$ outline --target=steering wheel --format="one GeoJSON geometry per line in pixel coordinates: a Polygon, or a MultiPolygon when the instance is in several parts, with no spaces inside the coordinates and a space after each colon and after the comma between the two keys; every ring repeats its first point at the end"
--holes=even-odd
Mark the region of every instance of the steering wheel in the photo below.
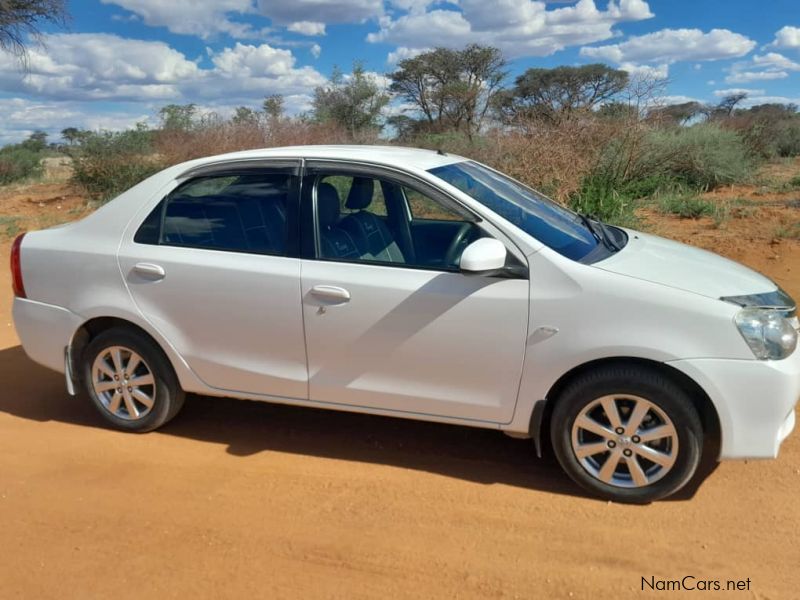
{"type": "Polygon", "coordinates": [[[473,224],[469,222],[464,222],[458,230],[448,247],[445,257],[445,265],[450,266],[457,266],[460,259],[461,254],[468,244],[473,230],[473,224]]]}

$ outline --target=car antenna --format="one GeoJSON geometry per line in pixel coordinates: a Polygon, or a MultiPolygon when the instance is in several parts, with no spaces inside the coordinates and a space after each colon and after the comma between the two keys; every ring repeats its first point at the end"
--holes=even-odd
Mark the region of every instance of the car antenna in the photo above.
{"type": "Polygon", "coordinates": [[[440,148],[438,149],[437,150],[437,154],[443,156],[447,156],[445,152],[440,148]]]}

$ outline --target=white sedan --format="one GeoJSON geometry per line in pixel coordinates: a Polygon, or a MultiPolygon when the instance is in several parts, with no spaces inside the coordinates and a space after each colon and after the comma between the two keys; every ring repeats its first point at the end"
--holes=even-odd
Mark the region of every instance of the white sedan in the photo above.
{"type": "Polygon", "coordinates": [[[14,321],[26,352],[36,362],[65,373],[68,392],[84,388],[102,416],[119,429],[142,432],[159,428],[179,412],[186,392],[368,413],[489,428],[533,439],[539,452],[547,440],[567,474],[590,492],[617,501],[644,502],[673,494],[691,479],[711,438],[719,459],[775,457],[794,425],[794,408],[800,394],[800,360],[795,303],[769,279],[717,255],[573,213],[501,173],[464,158],[433,151],[391,147],[341,146],[276,148],[205,158],[168,168],[130,189],[80,222],[20,236],[13,245],[14,321]]]}

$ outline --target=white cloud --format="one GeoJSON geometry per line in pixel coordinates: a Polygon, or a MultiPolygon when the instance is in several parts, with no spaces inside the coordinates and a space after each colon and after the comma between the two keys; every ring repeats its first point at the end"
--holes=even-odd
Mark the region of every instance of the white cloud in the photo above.
{"type": "Polygon", "coordinates": [[[118,130],[128,128],[141,121],[147,121],[150,116],[149,111],[143,110],[141,106],[134,106],[127,110],[117,110],[113,112],[98,112],[94,103],[81,103],[41,101],[19,98],[0,98],[0,112],[3,116],[2,126],[0,126],[0,145],[21,141],[36,130],[42,130],[48,133],[51,141],[59,141],[60,131],[67,127],[74,127],[93,130],[99,129],[118,130]]]}
{"type": "Polygon", "coordinates": [[[761,89],[735,88],[728,89],[715,90],[713,93],[714,96],[722,98],[733,95],[743,94],[747,94],[748,97],[755,96],[763,96],[765,93],[765,91],[761,89]]]}
{"type": "Polygon", "coordinates": [[[27,93],[39,97],[59,100],[180,101],[194,102],[223,99],[234,102],[260,99],[269,94],[307,94],[327,79],[310,66],[297,67],[295,57],[290,50],[272,48],[268,43],[256,46],[237,43],[234,47],[208,53],[213,67],[203,68],[163,42],[133,40],[107,34],[57,34],[44,37],[45,46],[31,48],[29,59],[29,74],[22,73],[10,54],[0,54],[0,88],[13,93],[27,93]]]}
{"type": "Polygon", "coordinates": [[[402,60],[412,58],[421,54],[432,50],[432,48],[409,48],[400,46],[388,54],[387,59],[387,64],[394,65],[402,60]]]}
{"type": "Polygon", "coordinates": [[[754,97],[749,97],[742,101],[741,106],[745,108],[765,104],[789,104],[800,105],[800,97],[770,96],[752,96],[754,97]]]}
{"type": "Polygon", "coordinates": [[[663,105],[668,105],[685,104],[691,102],[703,103],[696,98],[684,95],[668,95],[657,98],[658,104],[663,105]]]}
{"type": "Polygon", "coordinates": [[[307,36],[318,36],[326,34],[326,27],[325,23],[314,21],[297,21],[288,25],[287,30],[307,36]]]}
{"type": "Polygon", "coordinates": [[[779,70],[785,70],[800,71],[800,63],[793,61],[778,53],[772,52],[763,55],[755,55],[752,60],[753,64],[760,67],[764,67],[779,70]]]}
{"type": "Polygon", "coordinates": [[[749,53],[756,46],[756,42],[743,35],[724,29],[714,29],[707,33],[697,29],[666,29],[632,38],[618,44],[581,48],[581,56],[620,63],[627,62],[646,62],[669,63],[685,60],[702,61],[726,59],[740,57],[749,53]]]}
{"type": "Polygon", "coordinates": [[[727,83],[741,84],[756,81],[767,81],[787,78],[790,71],[800,71],[800,63],[791,60],[779,53],[771,52],[763,55],[755,55],[751,60],[734,63],[725,79],[727,83]]]}
{"type": "Polygon", "coordinates": [[[253,38],[258,35],[249,24],[231,21],[227,16],[231,13],[251,13],[254,9],[252,0],[100,0],[105,4],[115,4],[137,15],[149,26],[164,26],[174,33],[198,36],[205,39],[219,33],[227,34],[235,38],[253,38]]]}
{"type": "Polygon", "coordinates": [[[655,66],[645,65],[638,65],[631,63],[622,63],[619,67],[620,69],[628,72],[632,78],[659,80],[667,79],[669,75],[669,64],[664,64],[655,66]]]}
{"type": "Polygon", "coordinates": [[[322,49],[320,45],[316,43],[311,46],[310,51],[310,52],[315,59],[319,58],[321,55],[322,49]]]}
{"type": "Polygon", "coordinates": [[[778,31],[772,45],[781,48],[800,48],[800,27],[789,26],[785,26],[778,31]]]}
{"type": "Polygon", "coordinates": [[[217,70],[222,74],[240,77],[275,76],[283,75],[291,71],[295,60],[291,51],[273,48],[267,44],[256,46],[236,43],[235,47],[223,49],[220,53],[210,52],[211,59],[217,70]]]}
{"type": "Polygon", "coordinates": [[[371,18],[380,17],[383,13],[383,0],[258,0],[257,4],[260,12],[277,23],[282,24],[294,23],[304,21],[314,21],[328,24],[335,23],[356,23],[363,22],[371,18]]]}
{"type": "MultiPolygon", "coordinates": [[[[390,0],[390,4],[394,7],[405,11],[415,13],[415,14],[424,13],[427,8],[432,4],[436,3],[436,0],[390,0]]],[[[451,4],[457,4],[457,0],[451,0],[451,4]]]]}
{"type": "Polygon", "coordinates": [[[752,71],[736,71],[726,76],[725,81],[727,83],[748,83],[756,81],[767,81],[771,80],[784,79],[788,77],[788,73],[783,71],[762,71],[758,72],[752,71]]]}
{"type": "Polygon", "coordinates": [[[462,47],[470,42],[497,46],[510,57],[549,55],[566,47],[597,42],[614,37],[613,27],[621,22],[643,20],[653,16],[645,0],[609,0],[605,10],[598,9],[594,0],[579,0],[576,4],[549,10],[545,2],[530,0],[505,0],[501,2],[487,2],[483,0],[459,0],[459,10],[436,8],[427,12],[417,10],[398,17],[384,16],[379,21],[379,31],[368,34],[367,41],[377,43],[393,43],[408,49],[428,48],[433,44],[449,47],[462,47]]]}
{"type": "Polygon", "coordinates": [[[9,54],[0,52],[0,88],[10,92],[26,92],[43,97],[62,99],[129,99],[132,91],[135,99],[162,98],[176,95],[176,84],[199,75],[198,65],[162,42],[125,39],[109,34],[55,34],[44,37],[45,45],[30,48],[28,73],[19,72],[18,66],[9,54]]]}

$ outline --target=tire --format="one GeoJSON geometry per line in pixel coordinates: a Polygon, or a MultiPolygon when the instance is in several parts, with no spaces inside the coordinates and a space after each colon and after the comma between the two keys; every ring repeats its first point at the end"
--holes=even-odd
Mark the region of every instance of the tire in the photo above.
{"type": "Polygon", "coordinates": [[[99,334],[87,345],[82,356],[81,372],[83,385],[96,408],[106,420],[120,430],[132,432],[147,432],[157,429],[173,418],[182,407],[185,397],[172,367],[162,350],[145,335],[126,328],[112,328],[99,334]],[[134,371],[128,374],[129,367],[133,367],[134,371]]]}
{"type": "Polygon", "coordinates": [[[580,375],[568,384],[556,401],[550,425],[552,445],[557,458],[565,472],[577,483],[592,494],[609,500],[626,503],[646,503],[666,497],[676,492],[689,482],[699,465],[703,444],[703,431],[700,419],[689,395],[671,379],[655,370],[635,365],[608,365],[580,375]]]}

